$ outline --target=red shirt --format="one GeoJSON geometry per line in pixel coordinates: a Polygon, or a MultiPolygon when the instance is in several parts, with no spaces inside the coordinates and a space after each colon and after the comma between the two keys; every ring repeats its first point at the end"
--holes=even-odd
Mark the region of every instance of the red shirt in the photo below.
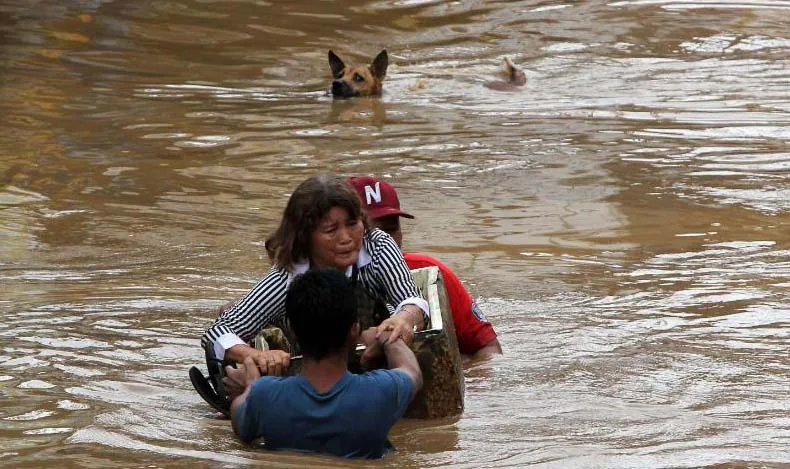
{"type": "Polygon", "coordinates": [[[460,352],[464,354],[473,354],[496,338],[497,336],[493,328],[474,301],[471,295],[451,269],[435,258],[424,254],[403,252],[403,256],[409,268],[414,269],[433,266],[438,267],[441,271],[448,296],[460,352]]]}

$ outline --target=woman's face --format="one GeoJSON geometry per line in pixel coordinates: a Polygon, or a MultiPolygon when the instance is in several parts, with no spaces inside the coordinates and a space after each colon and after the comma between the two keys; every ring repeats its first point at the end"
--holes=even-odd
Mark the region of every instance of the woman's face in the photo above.
{"type": "Polygon", "coordinates": [[[343,270],[357,262],[364,232],[364,226],[361,219],[351,218],[347,210],[341,207],[333,207],[321,221],[316,229],[312,232],[311,261],[312,267],[318,268],[325,267],[333,267],[343,270]]]}

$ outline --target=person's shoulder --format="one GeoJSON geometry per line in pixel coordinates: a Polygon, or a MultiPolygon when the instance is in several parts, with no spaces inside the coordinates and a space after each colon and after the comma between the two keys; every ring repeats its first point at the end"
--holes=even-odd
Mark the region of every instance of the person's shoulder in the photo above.
{"type": "Polygon", "coordinates": [[[447,293],[450,297],[451,303],[451,308],[456,309],[458,306],[454,304],[459,301],[471,301],[471,295],[461,281],[457,274],[445,264],[434,257],[420,253],[408,253],[404,252],[403,255],[409,269],[415,269],[435,266],[441,271],[447,293]]]}
{"type": "Polygon", "coordinates": [[[403,255],[410,269],[435,266],[439,268],[445,275],[448,273],[454,273],[448,266],[438,259],[427,254],[422,253],[404,252],[403,255]]]}
{"type": "Polygon", "coordinates": [[[392,238],[385,232],[377,228],[371,228],[363,235],[363,246],[368,253],[374,260],[381,257],[390,258],[397,252],[400,257],[400,249],[392,238]]]}
{"type": "Polygon", "coordinates": [[[404,251],[403,254],[405,260],[410,263],[421,264],[420,267],[424,267],[435,266],[447,269],[447,266],[443,264],[440,260],[435,257],[423,253],[407,252],[404,251]]]}
{"type": "Polygon", "coordinates": [[[416,383],[411,375],[404,370],[396,369],[380,369],[367,372],[359,375],[356,391],[360,396],[364,396],[364,401],[378,412],[398,418],[403,414],[414,396],[416,383]]]}
{"type": "Polygon", "coordinates": [[[374,244],[379,244],[387,239],[391,239],[388,234],[378,228],[372,227],[366,231],[363,237],[364,241],[374,244]]]}
{"type": "Polygon", "coordinates": [[[358,386],[387,388],[392,387],[397,387],[401,386],[405,383],[411,383],[411,377],[404,371],[396,369],[376,369],[360,374],[354,376],[358,386]]]}
{"type": "Polygon", "coordinates": [[[364,372],[364,373],[353,375],[364,378],[366,377],[374,379],[380,379],[383,377],[389,377],[396,373],[403,373],[396,369],[390,369],[382,368],[380,369],[376,369],[364,372]]]}
{"type": "Polygon", "coordinates": [[[277,283],[284,282],[282,283],[288,282],[291,276],[291,272],[288,269],[274,265],[268,271],[265,277],[261,282],[273,282],[277,283]]]}
{"type": "Polygon", "coordinates": [[[257,394],[261,393],[268,394],[276,393],[282,390],[291,388],[299,385],[299,381],[296,376],[288,376],[284,377],[276,376],[263,376],[257,379],[252,385],[251,390],[251,394],[257,394]]]}

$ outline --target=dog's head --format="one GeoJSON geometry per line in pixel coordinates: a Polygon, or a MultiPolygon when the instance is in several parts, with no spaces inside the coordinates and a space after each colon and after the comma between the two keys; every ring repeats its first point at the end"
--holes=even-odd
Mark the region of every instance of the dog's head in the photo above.
{"type": "Polygon", "coordinates": [[[374,59],[369,66],[348,66],[335,54],[330,49],[328,56],[333,79],[331,90],[333,97],[371,96],[380,94],[382,89],[382,82],[385,78],[388,65],[388,56],[386,50],[382,50],[374,59]]]}

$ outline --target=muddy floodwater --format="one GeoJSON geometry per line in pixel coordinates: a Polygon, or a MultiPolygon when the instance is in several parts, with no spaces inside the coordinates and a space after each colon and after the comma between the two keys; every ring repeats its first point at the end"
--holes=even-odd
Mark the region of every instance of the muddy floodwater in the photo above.
{"type": "Polygon", "coordinates": [[[0,0],[0,465],[11,468],[460,467],[607,468],[790,468],[790,0],[454,1],[406,0],[350,1],[216,1],[0,0]],[[466,410],[460,418],[435,421],[403,420],[390,433],[397,450],[380,461],[351,461],[251,449],[235,440],[228,421],[219,419],[191,388],[186,371],[203,360],[198,340],[220,305],[241,295],[270,268],[262,246],[297,182],[319,172],[380,175],[399,189],[403,207],[418,217],[404,222],[406,248],[435,255],[458,272],[498,332],[505,356],[465,364],[466,410]],[[391,62],[381,98],[332,101],[327,51],[331,49],[350,63],[365,63],[386,48],[391,62]],[[506,56],[524,69],[528,82],[513,89],[491,89],[506,56]]]}

